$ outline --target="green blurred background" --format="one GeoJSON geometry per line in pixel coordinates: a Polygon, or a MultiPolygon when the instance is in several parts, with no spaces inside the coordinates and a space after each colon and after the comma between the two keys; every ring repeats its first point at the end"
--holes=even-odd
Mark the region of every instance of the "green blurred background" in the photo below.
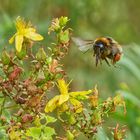
{"type": "MultiPolygon", "coordinates": [[[[111,36],[121,44],[122,44],[124,52],[123,57],[118,64],[118,68],[112,67],[108,67],[105,63],[95,68],[95,63],[92,52],[88,52],[85,54],[81,53],[73,43],[68,54],[63,61],[65,65],[65,69],[69,75],[70,79],[73,79],[73,84],[72,86],[73,90],[77,90],[90,89],[97,83],[100,93],[100,97],[105,98],[110,96],[114,96],[117,92],[122,94],[126,101],[127,113],[125,117],[120,109],[113,117],[113,121],[118,122],[123,125],[128,125],[128,135],[126,139],[131,140],[137,140],[140,136],[140,7],[140,0],[76,0],[12,0],[0,0],[0,43],[1,49],[5,46],[9,46],[8,41],[11,35],[15,32],[14,23],[13,21],[15,20],[17,16],[21,16],[32,21],[32,23],[36,26],[38,30],[46,39],[44,43],[48,45],[50,40],[47,34],[47,29],[53,17],[68,16],[70,19],[69,25],[73,30],[73,36],[78,36],[84,39],[94,39],[99,36],[111,36]]],[[[110,125],[111,125],[112,121],[109,121],[110,125]]]]}

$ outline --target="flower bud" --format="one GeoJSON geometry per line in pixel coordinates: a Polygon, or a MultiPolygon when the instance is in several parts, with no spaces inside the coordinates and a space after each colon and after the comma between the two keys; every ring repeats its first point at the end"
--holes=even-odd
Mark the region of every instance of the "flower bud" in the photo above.
{"type": "Polygon", "coordinates": [[[8,65],[10,62],[10,57],[8,53],[4,50],[2,53],[1,59],[3,64],[6,65],[8,65]]]}
{"type": "Polygon", "coordinates": [[[45,61],[47,57],[46,53],[43,48],[40,48],[38,52],[36,54],[36,59],[39,61],[45,61]]]}

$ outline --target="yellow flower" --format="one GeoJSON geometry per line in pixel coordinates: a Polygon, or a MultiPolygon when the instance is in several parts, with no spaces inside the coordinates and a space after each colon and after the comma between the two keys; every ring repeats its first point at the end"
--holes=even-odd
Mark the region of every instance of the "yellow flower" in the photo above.
{"type": "Polygon", "coordinates": [[[9,39],[9,43],[12,44],[14,41],[15,39],[15,46],[17,51],[20,52],[22,48],[22,44],[23,44],[25,38],[35,41],[39,41],[44,39],[43,38],[40,34],[36,33],[36,29],[32,27],[31,23],[26,23],[22,18],[18,17],[16,20],[16,26],[17,32],[9,39]]]}
{"type": "MultiPolygon", "coordinates": [[[[89,94],[93,92],[92,90],[85,91],[69,92],[68,93],[69,85],[68,83],[67,85],[64,79],[59,79],[57,82],[57,86],[59,90],[60,94],[61,95],[57,95],[54,97],[46,104],[45,111],[45,112],[49,113],[47,112],[52,112],[55,108],[59,107],[65,103],[69,100],[70,102],[74,107],[76,111],[76,113],[79,113],[83,110],[82,103],[79,101],[81,99],[83,99],[88,98],[87,94],[89,94]],[[78,100],[78,98],[80,99],[78,100]]],[[[64,105],[66,106],[66,104],[64,105]]],[[[66,108],[68,107],[64,107],[66,108]]]]}

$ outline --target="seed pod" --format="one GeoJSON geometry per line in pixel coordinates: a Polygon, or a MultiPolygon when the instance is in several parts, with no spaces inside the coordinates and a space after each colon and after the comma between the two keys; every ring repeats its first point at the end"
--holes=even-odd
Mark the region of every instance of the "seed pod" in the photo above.
{"type": "Polygon", "coordinates": [[[22,121],[23,123],[30,122],[33,120],[33,116],[29,114],[26,114],[22,116],[22,121]]]}

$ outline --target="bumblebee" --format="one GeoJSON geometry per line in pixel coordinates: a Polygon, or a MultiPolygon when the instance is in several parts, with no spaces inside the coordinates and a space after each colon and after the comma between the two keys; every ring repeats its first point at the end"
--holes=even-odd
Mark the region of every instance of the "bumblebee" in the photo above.
{"type": "Polygon", "coordinates": [[[113,38],[109,37],[101,37],[97,38],[94,40],[83,40],[79,38],[73,37],[72,38],[73,42],[78,46],[80,51],[85,52],[92,48],[93,48],[95,59],[96,65],[97,66],[100,61],[100,64],[102,64],[103,59],[110,67],[110,64],[108,60],[111,60],[111,64],[114,65],[115,65],[117,61],[119,61],[122,55],[122,48],[119,44],[119,43],[114,40],[113,38]]]}

